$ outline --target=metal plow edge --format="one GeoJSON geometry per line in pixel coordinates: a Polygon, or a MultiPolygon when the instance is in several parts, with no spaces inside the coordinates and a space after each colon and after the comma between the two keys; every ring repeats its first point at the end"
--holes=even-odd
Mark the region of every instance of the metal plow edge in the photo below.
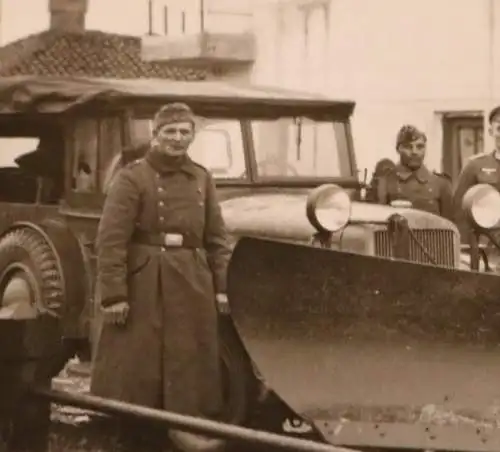
{"type": "Polygon", "coordinates": [[[255,238],[241,238],[235,248],[228,272],[228,291],[235,325],[252,359],[268,384],[296,413],[313,423],[331,444],[344,446],[476,451],[500,451],[500,311],[499,307],[500,277],[490,274],[470,272],[353,254],[255,238]]]}

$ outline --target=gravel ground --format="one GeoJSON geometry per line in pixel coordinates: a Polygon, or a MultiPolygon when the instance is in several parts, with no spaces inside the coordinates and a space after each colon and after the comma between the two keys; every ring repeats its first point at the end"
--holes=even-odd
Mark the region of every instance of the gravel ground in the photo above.
{"type": "MultiPolygon", "coordinates": [[[[98,452],[117,451],[117,421],[99,414],[69,406],[53,404],[50,442],[48,452],[98,452]]],[[[88,393],[90,381],[88,367],[81,365],[73,360],[60,375],[53,380],[53,389],[84,393],[88,393]]],[[[485,423],[474,419],[448,411],[440,407],[430,405],[425,407],[420,414],[420,422],[437,425],[443,425],[472,424],[478,426],[485,423]]],[[[244,447],[239,445],[233,449],[239,452],[271,452],[272,449],[244,447]]],[[[266,421],[259,417],[258,422],[263,423],[273,431],[279,433],[279,426],[270,427],[266,421]]],[[[497,428],[500,424],[498,414],[498,412],[494,423],[497,428]]],[[[165,440],[167,451],[171,449],[165,440]]],[[[254,428],[262,428],[258,424],[254,428]]]]}
{"type": "MultiPolygon", "coordinates": [[[[116,431],[117,427],[115,422],[96,413],[65,405],[53,404],[49,452],[76,452],[91,451],[96,452],[116,450],[116,431]]],[[[88,366],[83,366],[77,361],[71,361],[63,372],[53,380],[53,389],[82,393],[88,393],[90,383],[89,370],[88,366]]]]}
{"type": "MultiPolygon", "coordinates": [[[[117,436],[118,427],[116,420],[96,413],[69,406],[53,404],[50,440],[48,452],[99,452],[118,451],[117,436]]],[[[84,393],[88,393],[90,380],[88,367],[80,364],[76,361],[72,361],[60,375],[53,380],[53,389],[84,393]]],[[[257,450],[261,452],[275,452],[270,448],[255,448],[239,445],[229,448],[238,452],[253,452],[257,450]]],[[[166,439],[165,452],[173,450],[166,439]]]]}

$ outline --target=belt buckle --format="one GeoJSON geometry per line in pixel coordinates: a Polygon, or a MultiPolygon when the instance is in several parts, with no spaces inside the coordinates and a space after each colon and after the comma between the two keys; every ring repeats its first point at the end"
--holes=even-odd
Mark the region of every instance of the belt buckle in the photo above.
{"type": "Polygon", "coordinates": [[[183,235],[179,233],[165,233],[164,238],[164,245],[167,247],[181,247],[183,244],[183,235]]]}

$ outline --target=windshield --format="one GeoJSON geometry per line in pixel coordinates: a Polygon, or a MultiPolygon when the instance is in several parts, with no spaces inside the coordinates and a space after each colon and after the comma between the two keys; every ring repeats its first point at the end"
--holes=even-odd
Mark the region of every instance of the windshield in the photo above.
{"type": "MultiPolygon", "coordinates": [[[[256,179],[282,178],[329,178],[348,177],[354,174],[349,154],[346,124],[341,122],[317,121],[301,117],[288,117],[276,119],[253,119],[248,121],[250,126],[247,134],[251,134],[255,155],[245,158],[245,152],[249,145],[245,146],[243,123],[238,119],[197,118],[197,134],[188,152],[191,158],[211,171],[215,178],[235,180],[248,178],[249,174],[247,161],[255,159],[256,165],[256,179]]],[[[134,129],[134,141],[141,142],[149,140],[151,136],[151,120],[136,119],[134,129]]]]}
{"type": "Polygon", "coordinates": [[[340,122],[322,121],[315,121],[302,117],[282,118],[275,120],[265,120],[261,119],[252,121],[252,128],[258,176],[265,178],[274,177],[328,178],[349,176],[353,174],[348,150],[347,131],[345,124],[340,122]]]}

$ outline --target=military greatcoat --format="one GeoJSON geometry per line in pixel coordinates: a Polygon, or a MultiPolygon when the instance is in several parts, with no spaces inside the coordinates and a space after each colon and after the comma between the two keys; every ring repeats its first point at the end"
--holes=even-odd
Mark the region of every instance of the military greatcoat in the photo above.
{"type": "Polygon", "coordinates": [[[103,324],[93,366],[91,392],[98,395],[190,415],[216,416],[221,406],[221,390],[215,293],[226,291],[226,269],[229,257],[227,234],[216,195],[213,179],[208,171],[188,158],[176,165],[157,152],[149,151],[145,158],[128,165],[119,171],[109,189],[98,231],[97,244],[99,297],[103,306],[126,299],[131,307],[126,325],[103,324]],[[162,247],[167,233],[179,233],[183,238],[182,246],[162,247]]]}

